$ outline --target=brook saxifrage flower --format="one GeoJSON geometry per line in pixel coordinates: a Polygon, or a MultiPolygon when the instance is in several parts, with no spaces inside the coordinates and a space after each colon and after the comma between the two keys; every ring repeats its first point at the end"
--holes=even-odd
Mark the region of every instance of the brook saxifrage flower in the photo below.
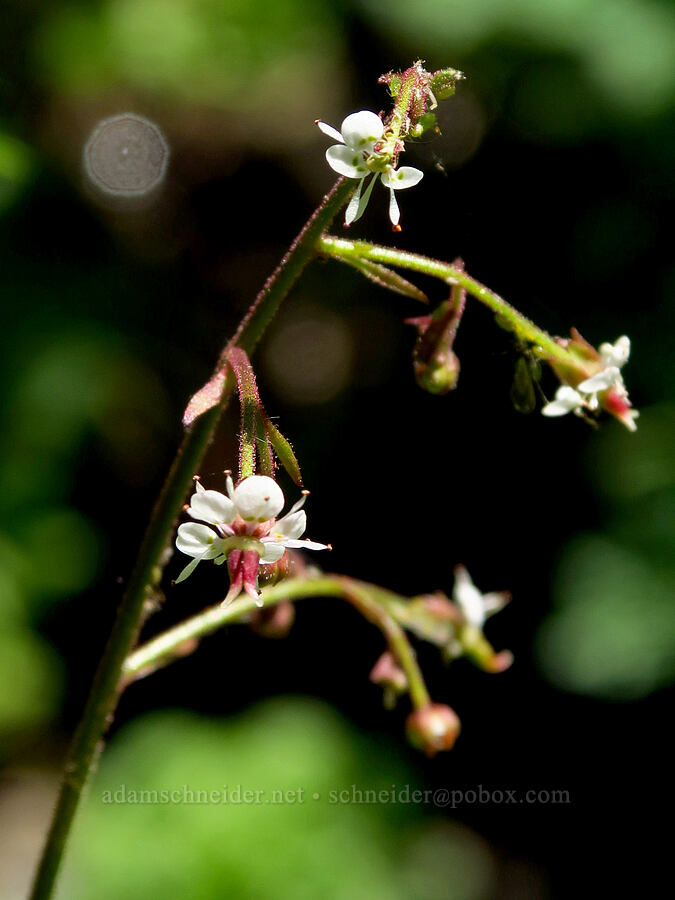
{"type": "Polygon", "coordinates": [[[278,484],[269,476],[253,475],[243,479],[236,488],[229,474],[226,483],[227,494],[205,488],[196,480],[196,490],[186,511],[196,521],[179,525],[176,541],[176,549],[193,558],[176,579],[176,583],[185,580],[202,560],[213,560],[217,566],[227,561],[232,585],[225,601],[233,600],[242,590],[255,598],[260,606],[256,581],[259,566],[278,562],[288,548],[312,550],[330,549],[328,545],[301,538],[306,528],[306,513],[302,508],[306,499],[306,493],[295,503],[284,517],[276,519],[284,504],[284,495],[278,484]]]}

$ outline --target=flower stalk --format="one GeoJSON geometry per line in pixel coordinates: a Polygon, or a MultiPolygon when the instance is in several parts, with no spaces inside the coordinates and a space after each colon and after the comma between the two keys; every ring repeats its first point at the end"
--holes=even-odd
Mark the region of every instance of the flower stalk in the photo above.
{"type": "Polygon", "coordinates": [[[426,256],[370,243],[365,241],[347,240],[325,234],[317,240],[317,251],[323,255],[353,263],[363,259],[387,266],[395,266],[439,279],[449,285],[457,285],[489,308],[500,317],[500,325],[508,327],[517,338],[531,347],[534,354],[543,360],[555,360],[571,366],[576,366],[575,357],[543,330],[538,327],[497,294],[466,273],[462,265],[446,263],[426,256]]]}
{"type": "MultiPolygon", "coordinates": [[[[222,376],[204,409],[193,408],[194,414],[153,510],[140,550],[96,674],[85,709],[67,754],[60,792],[29,900],[46,900],[52,895],[65,847],[82,794],[102,749],[102,739],[113,719],[119,696],[124,662],[136,642],[144,618],[148,598],[154,594],[170,555],[168,551],[175,523],[195,473],[198,469],[235,385],[234,377],[222,376]]],[[[344,179],[338,179],[296,238],[276,269],[268,279],[221,356],[215,372],[221,373],[231,347],[238,347],[251,354],[285,298],[306,266],[316,256],[316,242],[354,192],[355,185],[344,179]]]]}

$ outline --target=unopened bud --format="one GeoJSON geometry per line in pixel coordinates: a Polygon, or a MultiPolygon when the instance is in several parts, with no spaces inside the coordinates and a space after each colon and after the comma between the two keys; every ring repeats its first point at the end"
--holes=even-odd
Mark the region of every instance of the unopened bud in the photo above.
{"type": "MultiPolygon", "coordinates": [[[[413,352],[413,361],[415,377],[420,387],[434,394],[446,394],[457,386],[460,368],[460,363],[453,350],[453,345],[465,306],[466,298],[466,291],[457,285],[453,285],[449,299],[443,302],[429,315],[405,320],[418,329],[418,336],[413,352]]],[[[454,264],[460,271],[463,267],[462,260],[456,260],[454,264]]]]}
{"type": "Polygon", "coordinates": [[[371,681],[382,686],[384,690],[384,704],[387,709],[392,709],[395,705],[398,697],[408,689],[408,679],[392,652],[386,651],[378,659],[369,676],[371,681]]]}
{"type": "Polygon", "coordinates": [[[454,351],[447,349],[436,353],[429,362],[423,362],[419,360],[413,360],[414,372],[417,383],[423,390],[436,395],[445,395],[457,387],[460,369],[460,363],[454,351]]]}
{"type": "Polygon", "coordinates": [[[258,582],[260,587],[264,587],[273,585],[286,578],[290,572],[291,564],[288,552],[285,552],[280,559],[273,563],[264,564],[260,565],[258,573],[258,582]]]}
{"type": "Polygon", "coordinates": [[[259,636],[271,639],[281,639],[286,637],[291,630],[295,617],[295,608],[292,603],[285,601],[271,607],[264,607],[253,612],[250,622],[250,627],[259,636]]]}
{"type": "Polygon", "coordinates": [[[432,703],[415,710],[409,715],[406,721],[406,733],[411,744],[431,757],[438,752],[452,749],[461,729],[460,721],[456,713],[447,705],[432,703]]]}
{"type": "Polygon", "coordinates": [[[450,98],[455,92],[457,82],[465,78],[464,74],[460,71],[452,68],[446,68],[438,70],[432,74],[429,84],[430,88],[437,100],[442,100],[450,98]]]}

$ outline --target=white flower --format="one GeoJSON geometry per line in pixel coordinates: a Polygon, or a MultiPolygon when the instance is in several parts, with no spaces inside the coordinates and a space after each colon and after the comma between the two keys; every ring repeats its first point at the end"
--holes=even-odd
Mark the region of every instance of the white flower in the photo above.
{"type": "Polygon", "coordinates": [[[244,479],[235,489],[230,475],[227,475],[227,495],[214,490],[206,490],[198,480],[195,485],[196,490],[187,509],[189,516],[209,524],[190,522],[179,526],[176,541],[176,549],[194,558],[176,579],[177,583],[188,577],[202,560],[211,559],[218,565],[222,564],[233,549],[254,548],[259,551],[260,565],[275,562],[280,559],[286,549],[297,548],[312,550],[329,549],[327,545],[300,538],[306,528],[306,513],[300,508],[305,504],[306,494],[279,521],[275,518],[284,506],[284,496],[281,489],[273,479],[267,476],[254,475],[244,479]]]}
{"type": "Polygon", "coordinates": [[[617,339],[614,345],[606,342],[600,345],[599,350],[603,365],[601,370],[578,385],[576,390],[586,394],[593,394],[614,387],[618,389],[624,396],[626,392],[620,370],[628,360],[630,353],[630,339],[624,335],[617,339]]]}
{"type": "Polygon", "coordinates": [[[316,123],[322,132],[339,142],[326,150],[326,158],[332,169],[345,177],[363,179],[370,173],[366,163],[367,157],[372,154],[374,146],[383,137],[384,126],[380,118],[373,112],[363,110],[345,117],[340,132],[320,120],[316,123]]]}
{"type": "Polygon", "coordinates": [[[629,410],[628,394],[620,370],[628,360],[630,353],[630,339],[625,335],[618,338],[614,344],[606,343],[601,344],[599,349],[602,366],[597,372],[584,380],[574,388],[564,385],[558,388],[554,400],[542,407],[542,414],[549,417],[556,417],[572,412],[578,415],[583,415],[584,410],[594,411],[599,407],[598,393],[612,389],[625,404],[619,419],[631,430],[636,430],[635,420],[639,414],[634,410],[629,410]]]}
{"type": "Polygon", "coordinates": [[[620,369],[628,360],[630,353],[630,339],[625,335],[618,338],[614,345],[607,343],[600,344],[599,350],[602,360],[606,367],[616,367],[620,369]]]}
{"type": "Polygon", "coordinates": [[[564,415],[570,412],[580,412],[584,405],[584,401],[580,393],[569,386],[563,384],[556,392],[555,399],[544,406],[541,411],[543,415],[550,417],[555,417],[564,415]]]}
{"type": "Polygon", "coordinates": [[[368,166],[368,159],[375,154],[375,146],[384,136],[384,126],[379,116],[370,111],[363,110],[348,116],[343,122],[340,133],[331,126],[319,120],[316,125],[326,134],[339,142],[326,150],[326,158],[332,169],[342,176],[359,180],[359,185],[346,209],[345,222],[348,225],[360,218],[367,205],[378,174],[383,184],[390,192],[389,216],[393,225],[398,225],[400,214],[394,191],[411,187],[417,184],[423,176],[422,171],[406,165],[397,170],[393,165],[387,165],[383,172],[380,164],[379,172],[373,170],[371,179],[365,191],[363,189],[366,179],[372,171],[368,166]]]}
{"type": "Polygon", "coordinates": [[[487,617],[503,608],[509,600],[509,594],[505,592],[493,592],[482,594],[475,586],[466,568],[462,566],[456,566],[454,570],[455,580],[453,592],[453,599],[469,624],[481,629],[487,617]]]}

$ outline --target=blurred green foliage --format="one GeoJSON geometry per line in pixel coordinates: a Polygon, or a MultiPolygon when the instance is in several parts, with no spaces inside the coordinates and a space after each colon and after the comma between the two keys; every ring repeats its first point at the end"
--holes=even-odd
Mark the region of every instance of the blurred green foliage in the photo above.
{"type": "Polygon", "coordinates": [[[84,447],[97,439],[103,446],[112,445],[121,459],[126,441],[134,445],[143,435],[135,424],[142,419],[146,437],[167,412],[163,392],[154,375],[108,332],[68,327],[44,339],[31,335],[28,344],[14,343],[7,354],[23,361],[14,371],[5,394],[5,418],[0,440],[0,508],[3,524],[0,534],[0,682],[17,684],[15,690],[4,692],[0,708],[0,737],[37,724],[56,709],[61,683],[61,667],[54,652],[33,629],[56,602],[81,593],[93,583],[100,572],[105,552],[95,524],[69,501],[76,486],[77,464],[84,447]],[[12,677],[17,670],[23,674],[18,681],[12,677]]]}
{"type": "Polygon", "coordinates": [[[418,804],[331,802],[331,792],[374,791],[419,787],[414,776],[386,746],[372,743],[347,726],[333,710],[303,698],[285,698],[266,702],[224,723],[182,712],[155,713],[126,726],[107,751],[77,826],[59,897],[83,900],[140,900],[152,894],[171,900],[213,900],[254,897],[347,900],[479,900],[490,897],[493,867],[488,849],[466,829],[437,829],[418,804]],[[226,803],[108,802],[143,795],[139,792],[177,790],[182,798],[183,790],[216,792],[219,798],[227,790],[234,801],[226,803]],[[260,791],[260,802],[236,802],[237,790],[260,791]]]}
{"type": "Polygon", "coordinates": [[[244,0],[223,3],[218,0],[105,0],[101,3],[61,5],[47,16],[35,39],[35,66],[52,88],[71,97],[90,98],[111,92],[142,91],[146,96],[168,101],[171,105],[200,106],[233,114],[232,134],[248,127],[272,142],[275,129],[283,129],[292,138],[289,117],[315,117],[321,99],[331,96],[339,82],[338,69],[341,56],[338,21],[330,3],[313,0],[277,0],[262,7],[244,0]]]}
{"type": "Polygon", "coordinates": [[[0,215],[20,194],[22,189],[29,181],[35,170],[33,153],[27,145],[14,136],[0,131],[0,215]]]}
{"type": "Polygon", "coordinates": [[[675,672],[675,474],[675,406],[655,406],[643,412],[636,435],[625,435],[612,427],[592,442],[588,461],[589,479],[603,496],[608,513],[606,526],[601,533],[579,535],[564,549],[554,584],[554,609],[541,625],[537,649],[540,667],[559,686],[579,693],[619,700],[636,699],[672,682],[675,672]]]}
{"type": "Polygon", "coordinates": [[[594,128],[590,110],[597,109],[613,115],[642,118],[669,109],[675,97],[675,71],[672,62],[675,52],[675,11],[671,4],[640,0],[467,0],[388,0],[386,6],[379,0],[359,0],[373,22],[418,47],[424,47],[427,55],[471,54],[489,47],[494,58],[500,55],[498,48],[512,47],[529,60],[526,70],[516,52],[512,60],[522,74],[520,101],[522,112],[549,131],[562,134],[571,123],[567,116],[570,100],[576,100],[587,127],[594,128]],[[555,119],[564,116],[563,128],[555,119]]]}

